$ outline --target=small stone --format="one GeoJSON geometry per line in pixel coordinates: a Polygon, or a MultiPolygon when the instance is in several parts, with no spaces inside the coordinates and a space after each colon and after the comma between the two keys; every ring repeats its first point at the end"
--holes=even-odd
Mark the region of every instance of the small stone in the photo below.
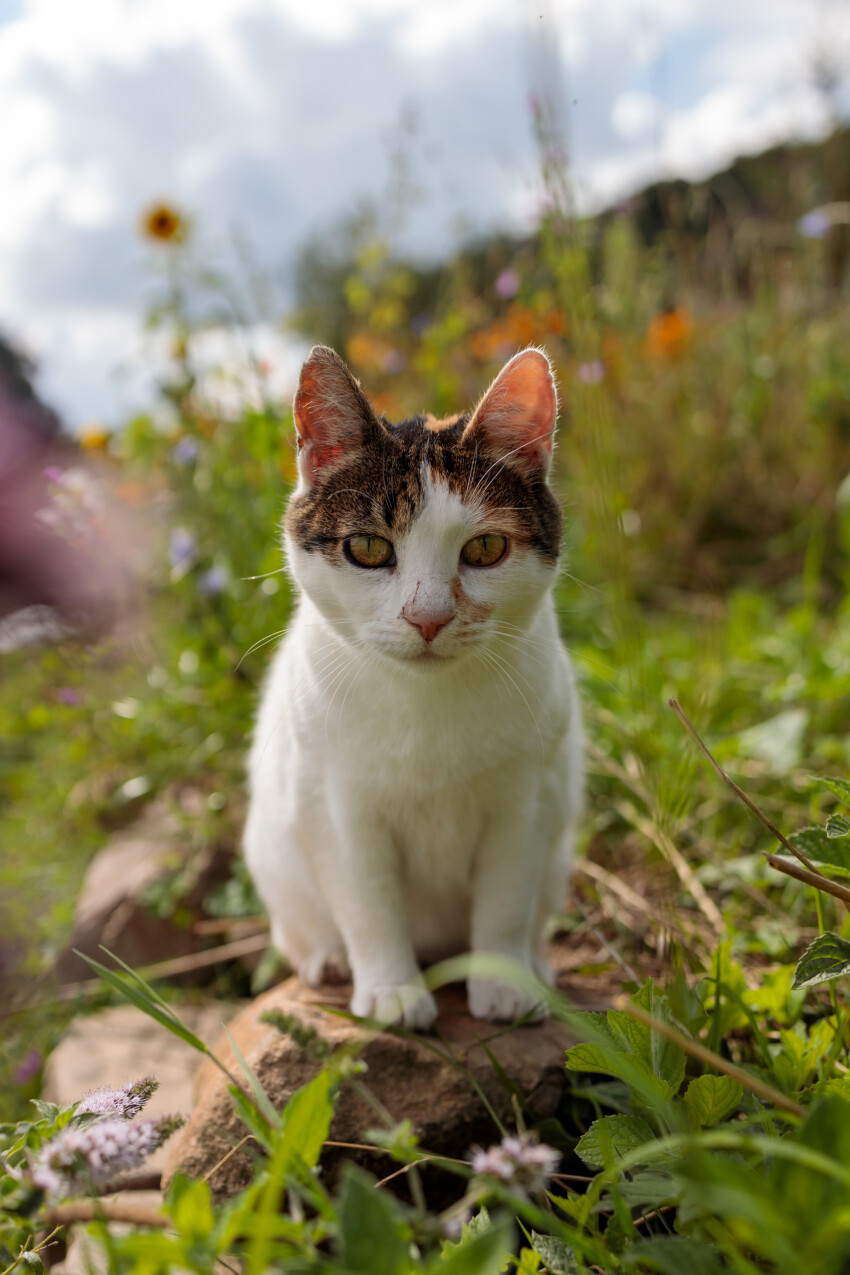
{"type": "MultiPolygon", "coordinates": [[[[439,1014],[432,1036],[410,1037],[369,1030],[321,1006],[346,1009],[351,990],[335,986],[309,990],[295,977],[257,997],[233,1019],[228,1030],[274,1105],[280,1111],[294,1091],[318,1073],[320,1049],[305,1050],[260,1017],[269,1012],[293,1016],[331,1048],[354,1042],[362,1046],[358,1057],[369,1068],[361,1079],[396,1122],[409,1118],[424,1150],[465,1159],[474,1143],[490,1143],[499,1136],[486,1102],[508,1126],[514,1124],[511,1098],[487,1054],[488,1048],[514,1086],[527,1098],[526,1114],[529,1124],[554,1114],[566,1083],[564,1052],[574,1042],[565,1026],[552,1020],[512,1029],[474,1019],[468,1014],[465,988],[450,987],[437,992],[439,1014]]],[[[207,1059],[201,1062],[196,1081],[197,1103],[189,1122],[170,1140],[163,1182],[167,1182],[179,1171],[208,1181],[217,1199],[229,1198],[248,1184],[258,1148],[250,1143],[228,1156],[247,1133],[235,1111],[224,1075],[207,1059]]],[[[363,1144],[367,1130],[378,1124],[375,1111],[351,1086],[342,1086],[328,1143],[363,1144]]],[[[368,1150],[326,1145],[321,1161],[330,1179],[342,1159],[356,1160],[378,1172],[391,1162],[368,1150]]],[[[238,1075],[239,1069],[226,1038],[214,1046],[219,1058],[238,1075]]]]}

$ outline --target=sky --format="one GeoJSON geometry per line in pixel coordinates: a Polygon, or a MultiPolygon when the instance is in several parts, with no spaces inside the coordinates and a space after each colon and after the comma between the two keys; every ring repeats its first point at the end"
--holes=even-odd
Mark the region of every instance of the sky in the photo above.
{"type": "MultiPolygon", "coordinates": [[[[400,144],[412,177],[399,246],[415,255],[432,257],[456,247],[464,238],[500,227],[519,232],[532,228],[541,200],[529,102],[531,93],[556,95],[562,108],[574,181],[585,206],[607,205],[659,176],[704,176],[735,157],[787,138],[811,138],[827,131],[830,109],[811,72],[817,57],[829,56],[843,76],[844,110],[850,69],[850,5],[844,0],[38,0],[0,0],[0,328],[38,360],[40,390],[73,428],[95,419],[114,424],[151,398],[141,322],[154,285],[154,264],[137,231],[141,210],[162,199],[187,211],[209,260],[247,255],[286,304],[294,255],[309,235],[332,238],[339,220],[367,198],[385,204],[400,144]]],[[[285,384],[297,364],[298,350],[258,320],[256,336],[285,384]]]]}

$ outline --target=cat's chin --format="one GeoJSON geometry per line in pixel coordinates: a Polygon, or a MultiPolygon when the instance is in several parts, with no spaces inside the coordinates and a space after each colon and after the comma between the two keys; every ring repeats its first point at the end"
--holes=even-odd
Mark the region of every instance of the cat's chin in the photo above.
{"type": "Polygon", "coordinates": [[[437,670],[446,668],[457,661],[460,652],[451,651],[446,653],[439,653],[427,648],[409,652],[400,652],[396,650],[386,652],[394,662],[408,669],[437,670]]]}

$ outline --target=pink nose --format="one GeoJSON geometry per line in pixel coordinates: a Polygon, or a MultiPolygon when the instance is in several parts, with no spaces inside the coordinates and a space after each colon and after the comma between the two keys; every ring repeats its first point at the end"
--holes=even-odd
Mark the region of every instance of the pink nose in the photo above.
{"type": "Polygon", "coordinates": [[[432,615],[427,618],[408,614],[402,611],[402,615],[405,620],[419,631],[422,637],[429,644],[437,635],[453,618],[452,614],[432,615]]]}

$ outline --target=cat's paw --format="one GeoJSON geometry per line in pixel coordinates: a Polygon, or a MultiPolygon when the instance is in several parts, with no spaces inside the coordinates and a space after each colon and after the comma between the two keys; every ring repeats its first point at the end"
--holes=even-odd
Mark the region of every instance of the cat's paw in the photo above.
{"type": "Polygon", "coordinates": [[[434,999],[422,984],[387,985],[357,988],[351,1002],[351,1012],[359,1016],[374,1019],[388,1026],[401,1026],[414,1030],[424,1031],[431,1027],[437,1016],[437,1007],[434,999]]]}
{"type": "Polygon", "coordinates": [[[328,984],[346,983],[351,981],[351,971],[346,953],[341,948],[328,951],[319,949],[298,964],[297,973],[302,982],[311,987],[317,987],[328,984]]]}
{"type": "Polygon", "coordinates": [[[536,1019],[545,1017],[545,1007],[532,993],[512,983],[487,979],[470,979],[468,985],[468,1001],[470,1013],[474,1017],[491,1021],[512,1021],[530,1014],[536,1019]]]}

